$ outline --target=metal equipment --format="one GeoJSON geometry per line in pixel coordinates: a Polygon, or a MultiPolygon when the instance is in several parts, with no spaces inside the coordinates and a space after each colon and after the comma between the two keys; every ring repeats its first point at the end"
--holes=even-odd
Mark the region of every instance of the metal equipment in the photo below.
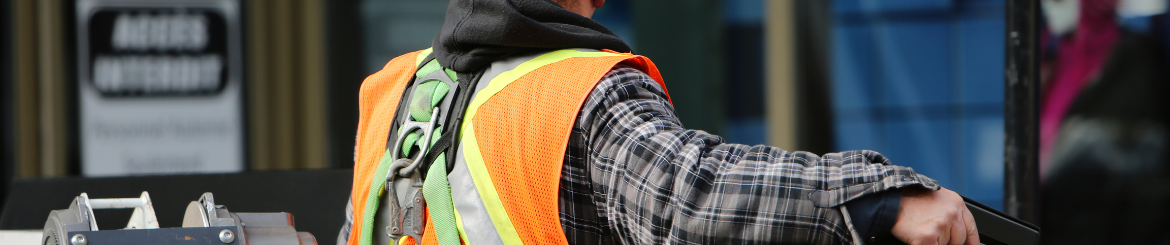
{"type": "MultiPolygon", "coordinates": [[[[992,208],[963,196],[966,206],[970,211],[978,229],[981,244],[988,245],[1040,245],[1040,228],[1018,218],[1010,216],[993,208],[992,208]]],[[[883,244],[904,245],[902,241],[890,241],[883,244]]]]}
{"type": "Polygon", "coordinates": [[[1040,244],[1040,228],[1018,218],[1010,216],[966,197],[963,197],[967,207],[970,210],[979,230],[979,234],[981,243],[989,245],[1035,245],[1040,244]]]}
{"type": "Polygon", "coordinates": [[[76,197],[67,209],[53,210],[46,221],[42,236],[42,245],[160,244],[253,245],[317,245],[314,236],[307,232],[296,232],[292,214],[282,212],[270,213],[232,213],[224,206],[215,204],[212,193],[206,192],[196,201],[191,202],[186,209],[181,228],[159,228],[149,196],[146,191],[139,198],[90,199],[85,192],[76,197]],[[93,209],[122,209],[133,208],[134,210],[126,227],[118,230],[99,230],[93,213],[93,209]]]}

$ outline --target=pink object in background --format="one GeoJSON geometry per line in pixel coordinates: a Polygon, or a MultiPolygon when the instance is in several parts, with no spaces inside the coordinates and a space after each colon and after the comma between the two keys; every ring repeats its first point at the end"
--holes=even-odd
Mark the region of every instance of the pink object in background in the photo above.
{"type": "Polygon", "coordinates": [[[1113,46],[1121,33],[1116,21],[1116,12],[1117,0],[1080,0],[1080,17],[1075,31],[1068,36],[1061,39],[1056,50],[1056,59],[1053,63],[1052,78],[1044,89],[1042,96],[1040,127],[1040,170],[1042,183],[1046,175],[1049,155],[1060,129],[1061,124],[1069,108],[1086,83],[1095,76],[1108,57],[1113,46]]]}

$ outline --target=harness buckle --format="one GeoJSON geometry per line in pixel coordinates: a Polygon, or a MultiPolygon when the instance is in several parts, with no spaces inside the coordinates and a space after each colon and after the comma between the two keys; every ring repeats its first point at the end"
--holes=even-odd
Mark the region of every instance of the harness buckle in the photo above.
{"type": "Polygon", "coordinates": [[[411,170],[405,172],[409,176],[402,176],[403,170],[411,166],[416,166],[417,161],[407,158],[399,158],[390,165],[387,175],[385,189],[387,193],[385,196],[386,200],[385,205],[388,205],[389,217],[391,218],[389,226],[385,227],[387,236],[388,236],[397,243],[401,241],[399,238],[410,236],[417,242],[421,242],[424,217],[423,212],[425,206],[425,202],[422,191],[423,183],[419,174],[411,170]],[[408,198],[405,204],[399,203],[397,184],[401,181],[405,181],[409,187],[406,194],[408,198]]]}

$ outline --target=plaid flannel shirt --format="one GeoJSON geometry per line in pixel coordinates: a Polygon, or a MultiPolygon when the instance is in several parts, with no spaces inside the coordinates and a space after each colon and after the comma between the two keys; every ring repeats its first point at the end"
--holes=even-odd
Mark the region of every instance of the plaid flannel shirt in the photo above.
{"type": "MultiPolygon", "coordinates": [[[[939,183],[906,167],[890,165],[888,159],[874,151],[849,151],[818,156],[807,152],[791,152],[764,145],[752,146],[726,143],[718,136],[701,131],[682,128],[662,88],[646,73],[620,65],[604,76],[588,97],[572,130],[562,171],[559,197],[561,224],[570,244],[847,244],[856,240],[854,231],[839,207],[844,202],[892,188],[915,186],[938,189],[939,183]]],[[[347,205],[347,220],[338,239],[340,245],[347,240],[352,226],[352,206],[347,205]]]]}
{"type": "Polygon", "coordinates": [[[674,110],[658,83],[641,71],[619,66],[603,77],[588,97],[579,114],[571,135],[561,180],[560,205],[562,225],[570,244],[763,244],[785,243],[806,244],[841,244],[854,242],[854,233],[838,206],[846,201],[892,188],[917,185],[937,190],[939,183],[906,167],[890,165],[885,157],[874,151],[849,151],[818,156],[807,152],[789,152],[775,147],[724,143],[721,137],[701,131],[685,129],[679,122],[674,110]]]}

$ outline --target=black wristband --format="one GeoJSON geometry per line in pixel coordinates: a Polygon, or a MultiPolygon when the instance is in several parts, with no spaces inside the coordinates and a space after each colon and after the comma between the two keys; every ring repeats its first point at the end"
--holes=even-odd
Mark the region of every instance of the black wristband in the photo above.
{"type": "Polygon", "coordinates": [[[899,211],[902,193],[902,189],[891,189],[886,191],[861,197],[845,203],[853,224],[863,244],[884,244],[898,241],[892,236],[891,231],[896,222],[899,211]]]}

